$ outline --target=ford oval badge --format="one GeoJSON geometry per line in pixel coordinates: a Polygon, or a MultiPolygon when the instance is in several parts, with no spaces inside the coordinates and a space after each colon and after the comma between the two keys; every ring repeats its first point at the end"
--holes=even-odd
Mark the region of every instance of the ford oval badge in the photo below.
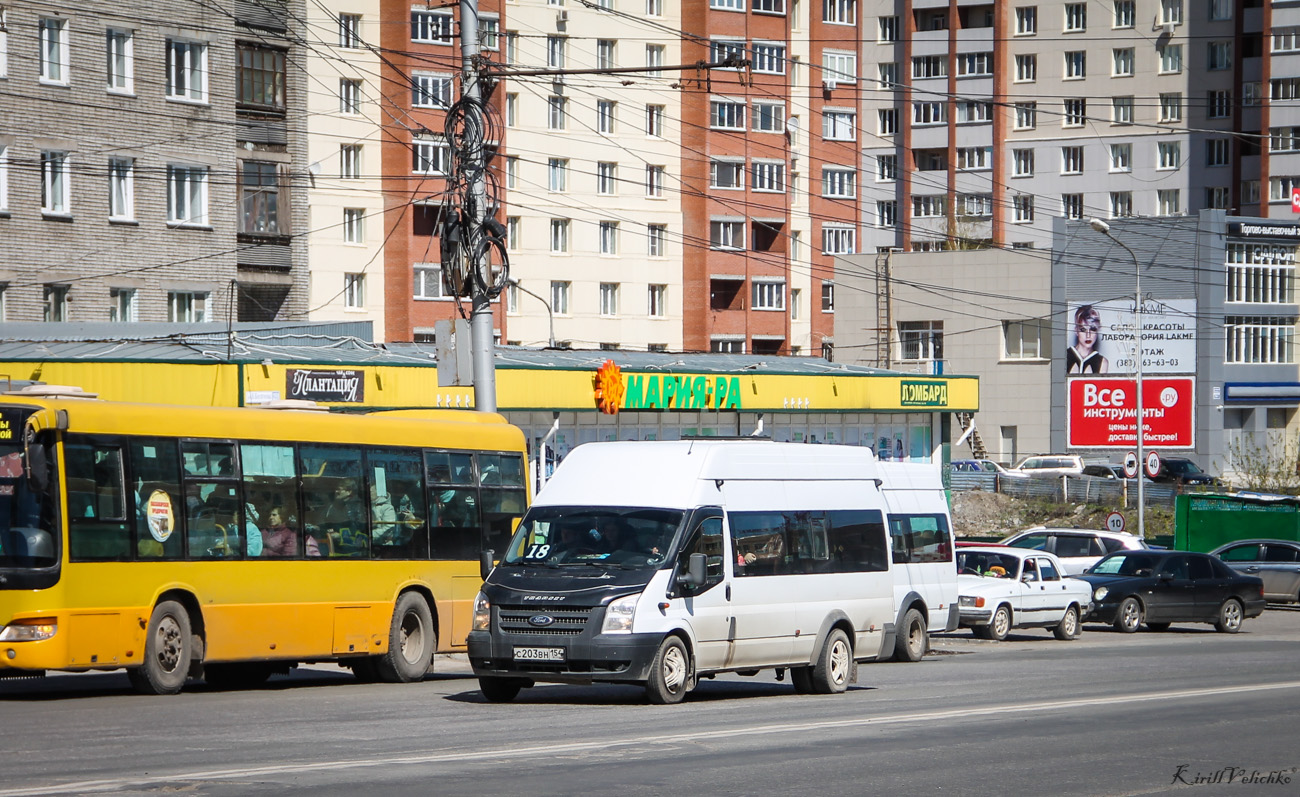
{"type": "Polygon", "coordinates": [[[540,614],[530,617],[528,621],[529,624],[537,627],[544,627],[552,625],[555,621],[555,619],[548,615],[540,614]]]}

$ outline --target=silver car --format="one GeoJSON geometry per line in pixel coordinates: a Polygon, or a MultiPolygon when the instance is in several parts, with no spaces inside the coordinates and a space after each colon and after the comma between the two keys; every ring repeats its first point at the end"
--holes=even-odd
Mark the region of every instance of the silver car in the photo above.
{"type": "Polygon", "coordinates": [[[1136,550],[1148,548],[1146,542],[1130,533],[1102,530],[1074,528],[1050,528],[1038,526],[1015,533],[1001,540],[999,544],[1018,548],[1048,551],[1059,559],[1066,574],[1073,575],[1080,574],[1108,554],[1123,550],[1136,550]]]}
{"type": "Polygon", "coordinates": [[[1211,551],[1211,555],[1218,557],[1236,571],[1262,578],[1265,601],[1287,603],[1300,602],[1300,542],[1269,539],[1252,539],[1233,542],[1211,551]]]}

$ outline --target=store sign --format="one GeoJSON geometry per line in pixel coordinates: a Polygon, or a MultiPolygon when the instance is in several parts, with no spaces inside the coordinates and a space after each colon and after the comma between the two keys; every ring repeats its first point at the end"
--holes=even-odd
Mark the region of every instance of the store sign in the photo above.
{"type": "Polygon", "coordinates": [[[365,372],[361,370],[342,370],[286,369],[286,398],[333,403],[362,403],[364,399],[365,372]]]}
{"type": "Polygon", "coordinates": [[[943,407],[948,405],[948,386],[946,382],[940,381],[909,381],[905,380],[900,382],[900,405],[906,407],[943,407]]]}
{"type": "Polygon", "coordinates": [[[1300,224],[1270,221],[1266,223],[1234,222],[1228,224],[1228,236],[1246,239],[1270,239],[1296,241],[1300,241],[1300,224]]]}
{"type": "MultiPolygon", "coordinates": [[[[1136,306],[1133,297],[1087,304],[1075,302],[1069,303],[1066,360],[1067,374],[1136,373],[1135,352],[1136,306]]],[[[1196,302],[1191,299],[1155,300],[1147,298],[1142,307],[1142,371],[1147,374],[1194,373],[1196,369],[1196,302]]]]}
{"type": "Polygon", "coordinates": [[[596,371],[594,396],[598,409],[603,413],[613,415],[618,413],[625,393],[621,370],[612,360],[608,360],[596,371]]]}
{"type": "Polygon", "coordinates": [[[742,410],[742,394],[739,377],[731,376],[632,374],[625,377],[626,386],[622,410],[710,409],[715,410],[731,409],[742,410]]]}
{"type": "MultiPolygon", "coordinates": [[[[1136,444],[1136,382],[1129,377],[1070,379],[1067,385],[1067,446],[1071,448],[1133,448],[1136,444]]],[[[1194,427],[1195,413],[1193,377],[1144,377],[1142,384],[1144,427],[1143,446],[1147,448],[1194,448],[1194,427]]]]}

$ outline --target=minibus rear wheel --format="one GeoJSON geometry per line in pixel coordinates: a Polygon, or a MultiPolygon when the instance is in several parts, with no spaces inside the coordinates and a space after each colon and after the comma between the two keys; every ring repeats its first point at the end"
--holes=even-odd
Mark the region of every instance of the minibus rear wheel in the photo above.
{"type": "Polygon", "coordinates": [[[657,705],[675,704],[682,701],[690,685],[691,665],[690,655],[679,637],[670,635],[662,643],[654,658],[645,688],[650,702],[657,705]]]}
{"type": "Polygon", "coordinates": [[[895,656],[896,661],[917,662],[923,659],[928,649],[929,643],[925,619],[919,610],[913,608],[906,611],[896,643],[895,656]]]}

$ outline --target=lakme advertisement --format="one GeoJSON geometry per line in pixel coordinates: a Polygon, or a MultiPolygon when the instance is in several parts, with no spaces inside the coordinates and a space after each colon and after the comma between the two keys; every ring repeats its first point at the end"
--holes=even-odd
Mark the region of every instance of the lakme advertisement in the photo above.
{"type": "MultiPolygon", "coordinates": [[[[1067,322],[1066,374],[1071,375],[1136,374],[1135,345],[1136,315],[1134,298],[1091,303],[1069,303],[1067,322]]],[[[1143,303],[1142,370],[1144,374],[1195,373],[1196,339],[1195,299],[1156,300],[1148,298],[1143,303]]]]}

